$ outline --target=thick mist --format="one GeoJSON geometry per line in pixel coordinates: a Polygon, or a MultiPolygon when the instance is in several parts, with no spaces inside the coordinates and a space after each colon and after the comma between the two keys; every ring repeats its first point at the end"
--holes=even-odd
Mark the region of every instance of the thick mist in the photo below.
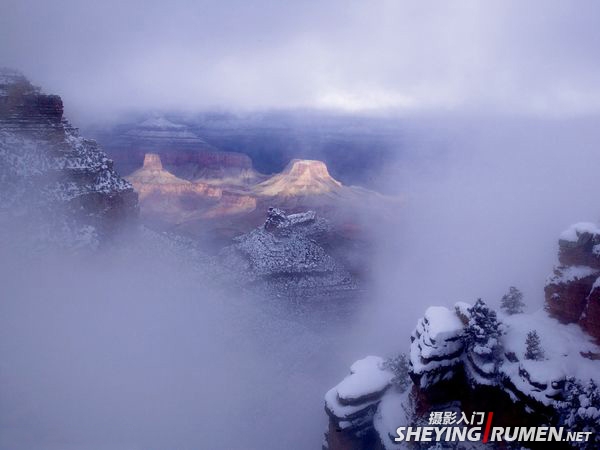
{"type": "Polygon", "coordinates": [[[194,264],[185,252],[165,248],[162,242],[135,234],[125,235],[97,253],[76,255],[34,251],[2,251],[0,262],[0,387],[0,449],[241,449],[319,448],[327,422],[322,395],[345,375],[350,363],[369,354],[389,355],[408,351],[410,333],[426,307],[482,298],[495,307],[510,284],[524,290],[528,312],[542,307],[544,281],[555,263],[558,233],[574,221],[595,220],[598,214],[594,196],[600,186],[597,174],[600,158],[597,146],[599,135],[592,120],[565,121],[494,118],[421,118],[403,122],[405,145],[381,176],[389,192],[396,192],[404,201],[387,212],[391,222],[372,223],[378,251],[372,265],[372,282],[366,288],[364,298],[357,304],[296,305],[282,297],[273,301],[236,289],[215,285],[211,264],[194,264]]]}
{"type": "Polygon", "coordinates": [[[557,261],[558,235],[572,223],[583,221],[597,222],[600,212],[594,195],[600,188],[598,175],[600,134],[594,118],[575,120],[538,120],[521,117],[456,118],[412,120],[405,123],[405,157],[391,165],[385,178],[390,189],[404,198],[403,206],[396,211],[396,221],[392,227],[382,226],[379,234],[380,252],[376,267],[375,297],[380,305],[372,309],[372,332],[381,336],[378,343],[389,346],[383,351],[407,351],[409,334],[428,305],[452,305],[458,301],[474,302],[479,297],[495,308],[510,285],[515,285],[524,292],[528,313],[543,307],[545,281],[557,261]]]}
{"type": "Polygon", "coordinates": [[[323,408],[323,392],[346,372],[347,362],[359,357],[364,348],[350,349],[344,342],[356,332],[351,326],[355,318],[345,309],[295,307],[283,298],[274,303],[238,290],[214,285],[210,265],[195,266],[183,251],[173,251],[149,237],[127,236],[97,254],[67,255],[54,252],[2,253],[0,324],[0,449],[156,449],[315,448],[321,443],[326,424],[323,408]]]}
{"type": "Polygon", "coordinates": [[[399,110],[411,113],[418,111],[501,111],[566,116],[592,113],[600,111],[598,3],[590,0],[574,2],[551,0],[453,1],[326,1],[280,2],[269,0],[242,1],[238,0],[173,0],[167,4],[157,0],[107,0],[100,2],[85,0],[3,0],[0,18],[0,63],[25,71],[33,82],[62,95],[70,115],[93,121],[127,110],[237,108],[242,110],[303,107],[359,111],[399,110]]]}

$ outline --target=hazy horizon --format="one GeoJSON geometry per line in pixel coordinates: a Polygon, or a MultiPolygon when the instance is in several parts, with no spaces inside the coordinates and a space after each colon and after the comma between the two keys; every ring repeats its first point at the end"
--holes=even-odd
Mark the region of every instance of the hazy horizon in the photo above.
{"type": "Polygon", "coordinates": [[[192,111],[218,109],[239,111],[304,108],[363,113],[367,112],[405,114],[432,112],[452,114],[489,112],[567,117],[600,112],[600,63],[596,57],[600,34],[595,20],[600,12],[600,5],[592,1],[574,3],[557,1],[459,2],[316,2],[283,3],[267,0],[249,3],[235,0],[230,2],[178,0],[166,4],[158,1],[100,2],[65,0],[46,2],[38,0],[4,0],[0,22],[0,64],[21,70],[44,89],[63,96],[74,120],[92,120],[131,110],[169,110],[192,111]]]}

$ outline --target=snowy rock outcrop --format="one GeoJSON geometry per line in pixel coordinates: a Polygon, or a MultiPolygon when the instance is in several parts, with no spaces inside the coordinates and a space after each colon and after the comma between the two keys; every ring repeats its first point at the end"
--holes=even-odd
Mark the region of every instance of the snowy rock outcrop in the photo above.
{"type": "Polygon", "coordinates": [[[334,258],[323,247],[330,229],[330,224],[326,219],[318,217],[313,211],[287,215],[280,209],[270,207],[265,225],[236,238],[234,244],[224,249],[219,256],[223,264],[231,270],[240,284],[263,286],[270,292],[278,296],[283,295],[294,298],[321,297],[328,298],[351,295],[358,288],[351,274],[334,258]]]}
{"type": "Polygon", "coordinates": [[[550,315],[563,323],[579,323],[588,333],[600,340],[600,228],[591,223],[579,223],[573,225],[562,233],[559,240],[559,252],[558,256],[559,264],[547,281],[545,289],[546,307],[550,315]]]}
{"type": "Polygon", "coordinates": [[[462,363],[463,345],[462,335],[465,324],[455,312],[443,307],[429,307],[426,311],[424,317],[420,319],[411,337],[410,363],[413,380],[422,388],[433,385],[442,380],[449,380],[455,375],[455,371],[460,368],[462,363]]]}
{"type": "Polygon", "coordinates": [[[95,142],[82,138],[63,116],[63,105],[59,96],[44,94],[18,72],[3,69],[0,73],[0,208],[3,220],[12,221],[21,233],[39,234],[39,239],[51,238],[52,233],[72,234],[72,239],[89,238],[95,240],[122,224],[123,220],[137,216],[137,196],[131,185],[117,174],[113,168],[113,162],[100,150],[95,142]]]}
{"type": "Polygon", "coordinates": [[[390,388],[394,374],[385,367],[383,358],[375,356],[369,356],[354,363],[350,369],[350,374],[341,382],[326,393],[325,398],[325,409],[330,419],[330,425],[327,435],[332,448],[355,448],[355,444],[362,445],[368,442],[372,444],[377,443],[377,438],[373,428],[373,420],[380,402],[385,392],[390,388]]]}
{"type": "Polygon", "coordinates": [[[349,449],[394,449],[407,448],[393,441],[396,427],[426,425],[430,412],[451,411],[488,411],[491,404],[497,413],[494,417],[495,425],[545,426],[560,422],[565,406],[567,380],[593,380],[597,383],[600,377],[600,361],[589,357],[600,350],[579,326],[560,323],[542,310],[532,314],[518,314],[502,316],[497,320],[494,312],[479,301],[472,305],[461,302],[450,308],[438,306],[428,308],[412,334],[409,357],[409,374],[413,384],[404,390],[385,384],[385,369],[380,358],[370,357],[353,365],[350,375],[325,395],[325,408],[329,418],[329,428],[325,438],[328,450],[349,449]],[[537,330],[545,356],[537,360],[527,359],[526,339],[533,326],[537,330]],[[369,370],[358,371],[366,365],[366,360],[371,362],[369,370]],[[361,386],[360,397],[356,393],[361,386]]]}

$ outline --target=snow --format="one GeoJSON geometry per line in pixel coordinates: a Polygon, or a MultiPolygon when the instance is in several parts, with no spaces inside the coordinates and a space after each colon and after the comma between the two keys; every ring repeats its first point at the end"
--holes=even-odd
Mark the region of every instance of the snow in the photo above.
{"type": "Polygon", "coordinates": [[[582,353],[599,353],[600,349],[582,329],[576,324],[565,325],[550,317],[543,309],[531,314],[520,314],[502,317],[508,332],[501,338],[505,352],[513,352],[521,360],[513,364],[506,359],[501,369],[519,390],[545,404],[549,404],[553,401],[551,397],[557,392],[553,387],[553,382],[564,380],[568,375],[584,380],[594,379],[600,382],[600,361],[583,357],[582,353]],[[536,361],[525,360],[526,342],[527,333],[534,329],[538,333],[546,360],[536,361]],[[543,391],[531,385],[529,381],[548,385],[543,391]],[[524,369],[527,373],[529,380],[520,375],[524,369]]]}
{"type": "Polygon", "coordinates": [[[432,306],[427,309],[424,316],[427,323],[427,330],[430,338],[436,342],[439,340],[451,338],[456,336],[463,330],[463,324],[454,312],[445,307],[439,306],[432,306]]]}
{"type": "Polygon", "coordinates": [[[580,235],[586,233],[594,235],[600,234],[600,229],[594,223],[588,222],[581,222],[572,225],[566,230],[560,234],[560,240],[574,243],[578,241],[580,235]]]}
{"type": "Polygon", "coordinates": [[[418,323],[415,333],[416,338],[411,347],[411,358],[415,371],[426,370],[430,370],[437,366],[449,365],[449,359],[443,357],[448,357],[460,351],[462,347],[462,342],[459,338],[464,326],[457,314],[445,307],[437,306],[433,306],[428,308],[424,316],[418,323]],[[444,358],[442,361],[428,361],[423,367],[422,358],[426,360],[444,358]]]}
{"type": "Polygon", "coordinates": [[[555,273],[548,278],[546,284],[562,284],[572,282],[598,273],[598,270],[587,266],[561,266],[555,270],[555,273]]]}
{"type": "Polygon", "coordinates": [[[440,380],[444,377],[452,375],[453,366],[460,364],[462,354],[463,342],[460,338],[464,326],[457,313],[444,307],[435,306],[427,309],[424,317],[420,319],[413,334],[414,339],[410,348],[410,360],[412,372],[421,376],[420,381],[421,387],[425,387],[440,380]]]}
{"type": "Polygon", "coordinates": [[[469,317],[469,311],[471,307],[472,309],[472,304],[470,304],[466,302],[456,302],[454,306],[454,308],[457,313],[466,317],[469,317]]]}
{"type": "Polygon", "coordinates": [[[100,150],[95,142],[81,137],[76,129],[65,118],[58,124],[37,120],[21,123],[25,118],[15,117],[15,125],[0,129],[0,183],[2,187],[0,194],[0,210],[7,211],[14,216],[19,215],[21,220],[28,222],[27,228],[22,231],[40,246],[48,245],[67,246],[75,250],[94,249],[99,245],[99,231],[92,225],[107,212],[99,206],[94,214],[81,221],[76,220],[68,213],[70,200],[100,195],[108,198],[132,190],[132,186],[112,169],[112,161],[100,150]],[[45,219],[40,223],[36,218],[41,216],[45,219]]]}
{"type": "Polygon", "coordinates": [[[386,393],[381,400],[373,420],[374,427],[379,435],[386,450],[392,450],[401,448],[401,444],[395,442],[392,438],[396,436],[396,427],[408,425],[411,421],[410,401],[409,397],[411,389],[407,389],[402,392],[395,390],[391,390],[386,393]]]}
{"type": "MultiPolygon", "coordinates": [[[[337,293],[345,295],[356,290],[357,284],[351,274],[314,239],[328,230],[330,226],[326,219],[303,220],[312,217],[312,213],[304,213],[292,219],[297,223],[291,223],[289,217],[280,212],[285,223],[282,227],[277,223],[273,232],[267,230],[263,226],[234,239],[236,243],[223,249],[219,256],[224,265],[229,268],[240,285],[260,284],[270,294],[315,298],[325,294],[330,298],[337,293]]],[[[278,221],[268,219],[266,224],[278,221]]]]}
{"type": "Polygon", "coordinates": [[[345,402],[350,403],[354,402],[364,397],[379,393],[386,389],[390,384],[394,373],[381,369],[384,360],[380,357],[374,356],[368,356],[356,362],[351,366],[350,370],[351,374],[340,383],[336,387],[338,397],[345,402]]]}
{"type": "Polygon", "coordinates": [[[288,220],[289,220],[291,225],[295,225],[314,221],[316,217],[316,215],[315,211],[309,210],[309,211],[301,213],[291,214],[287,216],[288,220]]]}
{"type": "Polygon", "coordinates": [[[328,391],[325,396],[325,402],[327,410],[337,418],[340,419],[346,419],[354,416],[379,402],[380,398],[375,398],[367,402],[360,403],[355,405],[344,405],[340,403],[337,394],[337,386],[328,391]]]}

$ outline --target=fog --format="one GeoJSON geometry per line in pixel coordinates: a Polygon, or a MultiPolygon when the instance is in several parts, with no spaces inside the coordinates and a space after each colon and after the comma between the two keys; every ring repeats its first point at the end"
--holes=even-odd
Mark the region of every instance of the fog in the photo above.
{"type": "Polygon", "coordinates": [[[594,195],[600,186],[596,172],[600,158],[594,121],[511,120],[494,117],[417,119],[405,122],[406,142],[412,150],[391,163],[383,177],[403,199],[403,204],[392,212],[393,224],[379,223],[374,227],[379,251],[372,264],[374,277],[358,305],[296,305],[281,298],[274,301],[215,285],[207,268],[196,268],[185,255],[166,251],[134,234],[123,236],[98,254],[74,256],[50,253],[2,251],[0,278],[3,299],[0,305],[0,448],[40,449],[291,448],[319,448],[327,422],[322,395],[345,375],[351,362],[368,354],[390,355],[408,351],[410,334],[426,307],[482,298],[495,307],[510,284],[523,289],[529,312],[542,307],[544,280],[555,262],[557,234],[572,222],[598,219],[594,195]]]}
{"type": "Polygon", "coordinates": [[[255,109],[307,107],[340,109],[348,111],[489,111],[518,112],[541,115],[581,115],[600,110],[599,62],[597,56],[600,34],[597,24],[600,5],[592,0],[569,2],[557,0],[511,1],[417,1],[305,1],[301,2],[188,0],[158,1],[2,0],[0,22],[0,64],[22,69],[33,81],[51,92],[61,92],[71,117],[91,121],[125,110],[222,108],[255,109]]]}
{"type": "Polygon", "coordinates": [[[382,228],[378,266],[375,272],[379,277],[375,285],[380,303],[377,312],[373,312],[373,330],[385,336],[393,329],[397,339],[381,338],[389,344],[407,350],[408,335],[428,304],[452,306],[457,301],[473,302],[479,297],[495,308],[512,284],[524,292],[528,313],[542,308],[544,300],[543,286],[557,261],[558,235],[572,223],[583,221],[597,222],[600,214],[593,195],[600,187],[597,171],[600,160],[598,145],[600,138],[595,118],[576,120],[540,120],[500,117],[456,117],[451,119],[417,120],[407,122],[407,140],[417,157],[407,157],[388,168],[387,183],[404,197],[404,205],[396,212],[400,225],[390,229],[382,228]]]}
{"type": "Polygon", "coordinates": [[[375,184],[403,201],[388,212],[388,221],[369,220],[375,240],[375,257],[368,261],[372,275],[359,302],[345,304],[299,305],[216,284],[209,264],[196,266],[186,253],[170,252],[132,231],[96,253],[75,255],[32,248],[20,232],[0,222],[0,449],[20,450],[303,449],[320,448],[328,421],[322,405],[325,392],[341,380],[354,360],[370,354],[388,356],[409,350],[409,336],[426,307],[482,298],[494,307],[511,284],[523,290],[528,312],[543,307],[543,284],[556,259],[557,235],[572,222],[598,220],[600,79],[598,2],[528,1],[374,2],[155,1],[0,0],[0,64],[19,69],[47,92],[61,94],[74,125],[118,120],[119,113],[173,111],[184,114],[204,111],[325,110],[397,121],[401,142],[375,184]]]}
{"type": "Polygon", "coordinates": [[[218,290],[179,255],[164,256],[162,250],[142,250],[131,236],[127,245],[94,256],[68,257],[57,255],[3,255],[1,277],[3,292],[0,308],[0,425],[0,448],[59,449],[276,448],[313,448],[321,442],[325,424],[322,402],[323,390],[345,373],[346,362],[358,356],[340,342],[349,333],[342,328],[343,322],[315,310],[315,316],[301,319],[277,306],[238,291],[218,290]]]}

